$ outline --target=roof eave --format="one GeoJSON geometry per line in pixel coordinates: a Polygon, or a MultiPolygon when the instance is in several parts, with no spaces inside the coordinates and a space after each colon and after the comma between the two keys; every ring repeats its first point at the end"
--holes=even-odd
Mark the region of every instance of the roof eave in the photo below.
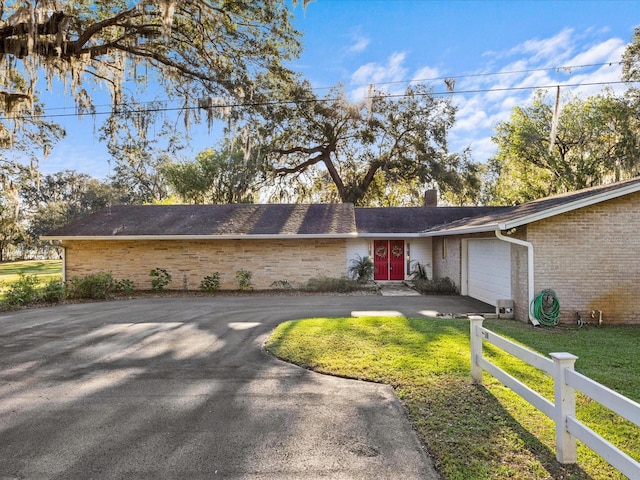
{"type": "Polygon", "coordinates": [[[45,235],[40,237],[40,240],[79,241],[121,241],[125,240],[129,241],[138,240],[166,241],[171,240],[221,240],[282,239],[345,239],[358,237],[356,232],[341,234],[248,234],[240,235],[236,234],[230,235],[116,235],[98,235],[94,236],[86,235],[73,236],[69,235],[59,236],[55,236],[45,235]]]}
{"type": "Polygon", "coordinates": [[[387,239],[398,238],[419,238],[422,236],[420,233],[412,232],[400,233],[378,232],[367,232],[365,233],[358,233],[357,236],[359,238],[383,238],[387,239]]]}
{"type": "Polygon", "coordinates": [[[621,187],[611,191],[605,192],[554,207],[549,208],[536,213],[519,217],[499,223],[500,230],[507,230],[555,216],[617,198],[640,191],[640,181],[632,184],[621,187]]]}
{"type": "Polygon", "coordinates": [[[449,230],[438,230],[423,232],[419,235],[423,237],[454,236],[457,235],[494,232],[498,225],[499,224],[485,224],[487,225],[464,227],[462,227],[449,230]]]}

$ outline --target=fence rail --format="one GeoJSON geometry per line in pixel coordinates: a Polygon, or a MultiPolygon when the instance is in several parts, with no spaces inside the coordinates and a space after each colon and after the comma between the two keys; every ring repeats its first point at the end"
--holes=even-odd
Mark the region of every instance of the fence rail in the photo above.
{"type": "Polygon", "coordinates": [[[578,357],[569,353],[549,353],[551,359],[545,357],[514,343],[482,326],[484,318],[474,315],[471,319],[471,374],[474,382],[482,384],[482,372],[486,371],[503,383],[554,421],[556,426],[556,458],[561,463],[575,463],[577,459],[576,440],[580,440],[627,477],[640,480],[640,463],[606,440],[576,418],[575,391],[579,391],[636,425],[640,427],[640,405],[574,370],[574,364],[578,357]],[[483,355],[483,341],[485,341],[539,369],[550,375],[554,381],[554,403],[550,401],[488,360],[483,355]]]}

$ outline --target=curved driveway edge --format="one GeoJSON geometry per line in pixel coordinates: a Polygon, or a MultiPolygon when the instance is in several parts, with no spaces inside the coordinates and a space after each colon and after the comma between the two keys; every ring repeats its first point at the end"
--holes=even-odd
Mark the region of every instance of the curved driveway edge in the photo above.
{"type": "Polygon", "coordinates": [[[0,315],[0,479],[200,479],[223,478],[280,479],[317,478],[436,479],[436,474],[391,387],[319,375],[275,359],[260,349],[269,332],[283,320],[321,316],[349,315],[355,311],[397,311],[411,317],[422,311],[448,307],[429,305],[429,301],[460,302],[460,297],[297,296],[287,297],[244,296],[149,299],[70,305],[0,315]]]}

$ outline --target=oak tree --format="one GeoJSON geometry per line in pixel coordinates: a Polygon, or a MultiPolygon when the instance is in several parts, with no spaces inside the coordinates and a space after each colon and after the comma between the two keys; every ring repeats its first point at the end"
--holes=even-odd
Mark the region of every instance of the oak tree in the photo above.
{"type": "Polygon", "coordinates": [[[515,107],[510,120],[497,125],[493,139],[498,147],[497,155],[489,161],[493,174],[492,203],[519,203],[553,194],[571,191],[632,177],[640,174],[640,128],[631,108],[626,100],[606,92],[586,98],[571,98],[563,105],[557,120],[557,128],[552,142],[551,136],[554,106],[544,93],[539,92],[529,106],[515,107]]]}
{"type": "Polygon", "coordinates": [[[199,153],[193,161],[172,162],[162,167],[162,173],[171,188],[184,202],[197,204],[212,203],[252,203],[258,200],[258,192],[264,180],[264,174],[258,150],[249,151],[243,148],[239,139],[228,140],[217,149],[210,148],[199,153]]]}
{"type": "MultiPolygon", "coordinates": [[[[96,91],[106,88],[109,93],[111,119],[117,118],[121,109],[135,103],[142,114],[149,109],[140,103],[145,92],[152,97],[156,91],[166,100],[178,99],[186,123],[201,113],[211,119],[221,114],[221,105],[258,104],[270,95],[267,86],[288,81],[291,74],[283,63],[300,53],[299,35],[291,25],[291,9],[285,0],[229,0],[5,0],[0,3],[0,140],[3,149],[26,124],[34,128],[41,119],[42,109],[37,107],[36,98],[44,89],[73,96],[78,113],[96,114],[96,91]]],[[[114,135],[127,124],[121,120],[104,124],[106,134],[114,135]]],[[[48,138],[53,142],[56,134],[50,134],[48,138]]]]}
{"type": "Polygon", "coordinates": [[[328,179],[337,200],[361,205],[373,203],[372,197],[388,197],[398,185],[415,182],[423,186],[437,187],[442,192],[454,190],[459,186],[459,171],[464,162],[462,156],[449,153],[447,147],[447,134],[454,122],[455,108],[449,98],[438,97],[425,85],[411,86],[400,95],[392,95],[383,91],[371,90],[368,97],[360,101],[351,101],[341,87],[334,88],[323,98],[317,98],[308,84],[302,83],[289,93],[288,101],[274,104],[262,129],[262,140],[267,149],[265,153],[270,160],[272,172],[277,176],[315,181],[319,176],[328,179]]]}
{"type": "Polygon", "coordinates": [[[49,247],[49,243],[40,241],[40,236],[50,232],[81,217],[97,211],[109,206],[126,202],[128,196],[124,192],[105,182],[96,179],[87,174],[69,170],[66,170],[51,174],[43,174],[23,180],[20,190],[20,201],[22,205],[22,216],[25,227],[25,240],[30,244],[32,249],[46,254],[49,247]]]}

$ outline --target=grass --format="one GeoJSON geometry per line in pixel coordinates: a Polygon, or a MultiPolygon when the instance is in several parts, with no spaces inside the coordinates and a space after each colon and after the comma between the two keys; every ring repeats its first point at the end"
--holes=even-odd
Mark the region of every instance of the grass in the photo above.
{"type": "Polygon", "coordinates": [[[36,275],[45,279],[61,275],[62,269],[62,264],[61,260],[31,260],[29,261],[21,261],[0,263],[0,281],[7,282],[11,282],[17,280],[20,273],[27,275],[36,275]]]}
{"type": "MultiPolygon", "coordinates": [[[[294,321],[281,324],[268,340],[266,348],[278,357],[323,373],[391,384],[406,407],[410,418],[445,479],[481,479],[621,479],[625,478],[593,452],[579,443],[577,465],[560,465],[555,460],[554,424],[545,416],[485,372],[483,386],[472,385],[470,379],[469,324],[467,320],[420,319],[371,317],[331,319],[324,318],[294,321]]],[[[634,362],[640,345],[640,328],[625,326],[607,327],[536,329],[518,322],[501,320],[486,320],[486,327],[544,354],[554,351],[567,351],[580,357],[576,364],[577,370],[635,400],[640,402],[640,378],[634,362]]],[[[589,399],[578,394],[577,416],[581,420],[634,458],[640,459],[640,428],[626,422],[589,399]]],[[[487,345],[484,353],[507,371],[553,401],[553,388],[551,380],[535,369],[487,345]]]]}
{"type": "Polygon", "coordinates": [[[30,261],[21,261],[0,263],[0,293],[6,289],[7,285],[18,280],[20,272],[26,275],[35,275],[43,282],[51,279],[60,278],[62,271],[62,264],[61,260],[34,260],[30,261]]]}

